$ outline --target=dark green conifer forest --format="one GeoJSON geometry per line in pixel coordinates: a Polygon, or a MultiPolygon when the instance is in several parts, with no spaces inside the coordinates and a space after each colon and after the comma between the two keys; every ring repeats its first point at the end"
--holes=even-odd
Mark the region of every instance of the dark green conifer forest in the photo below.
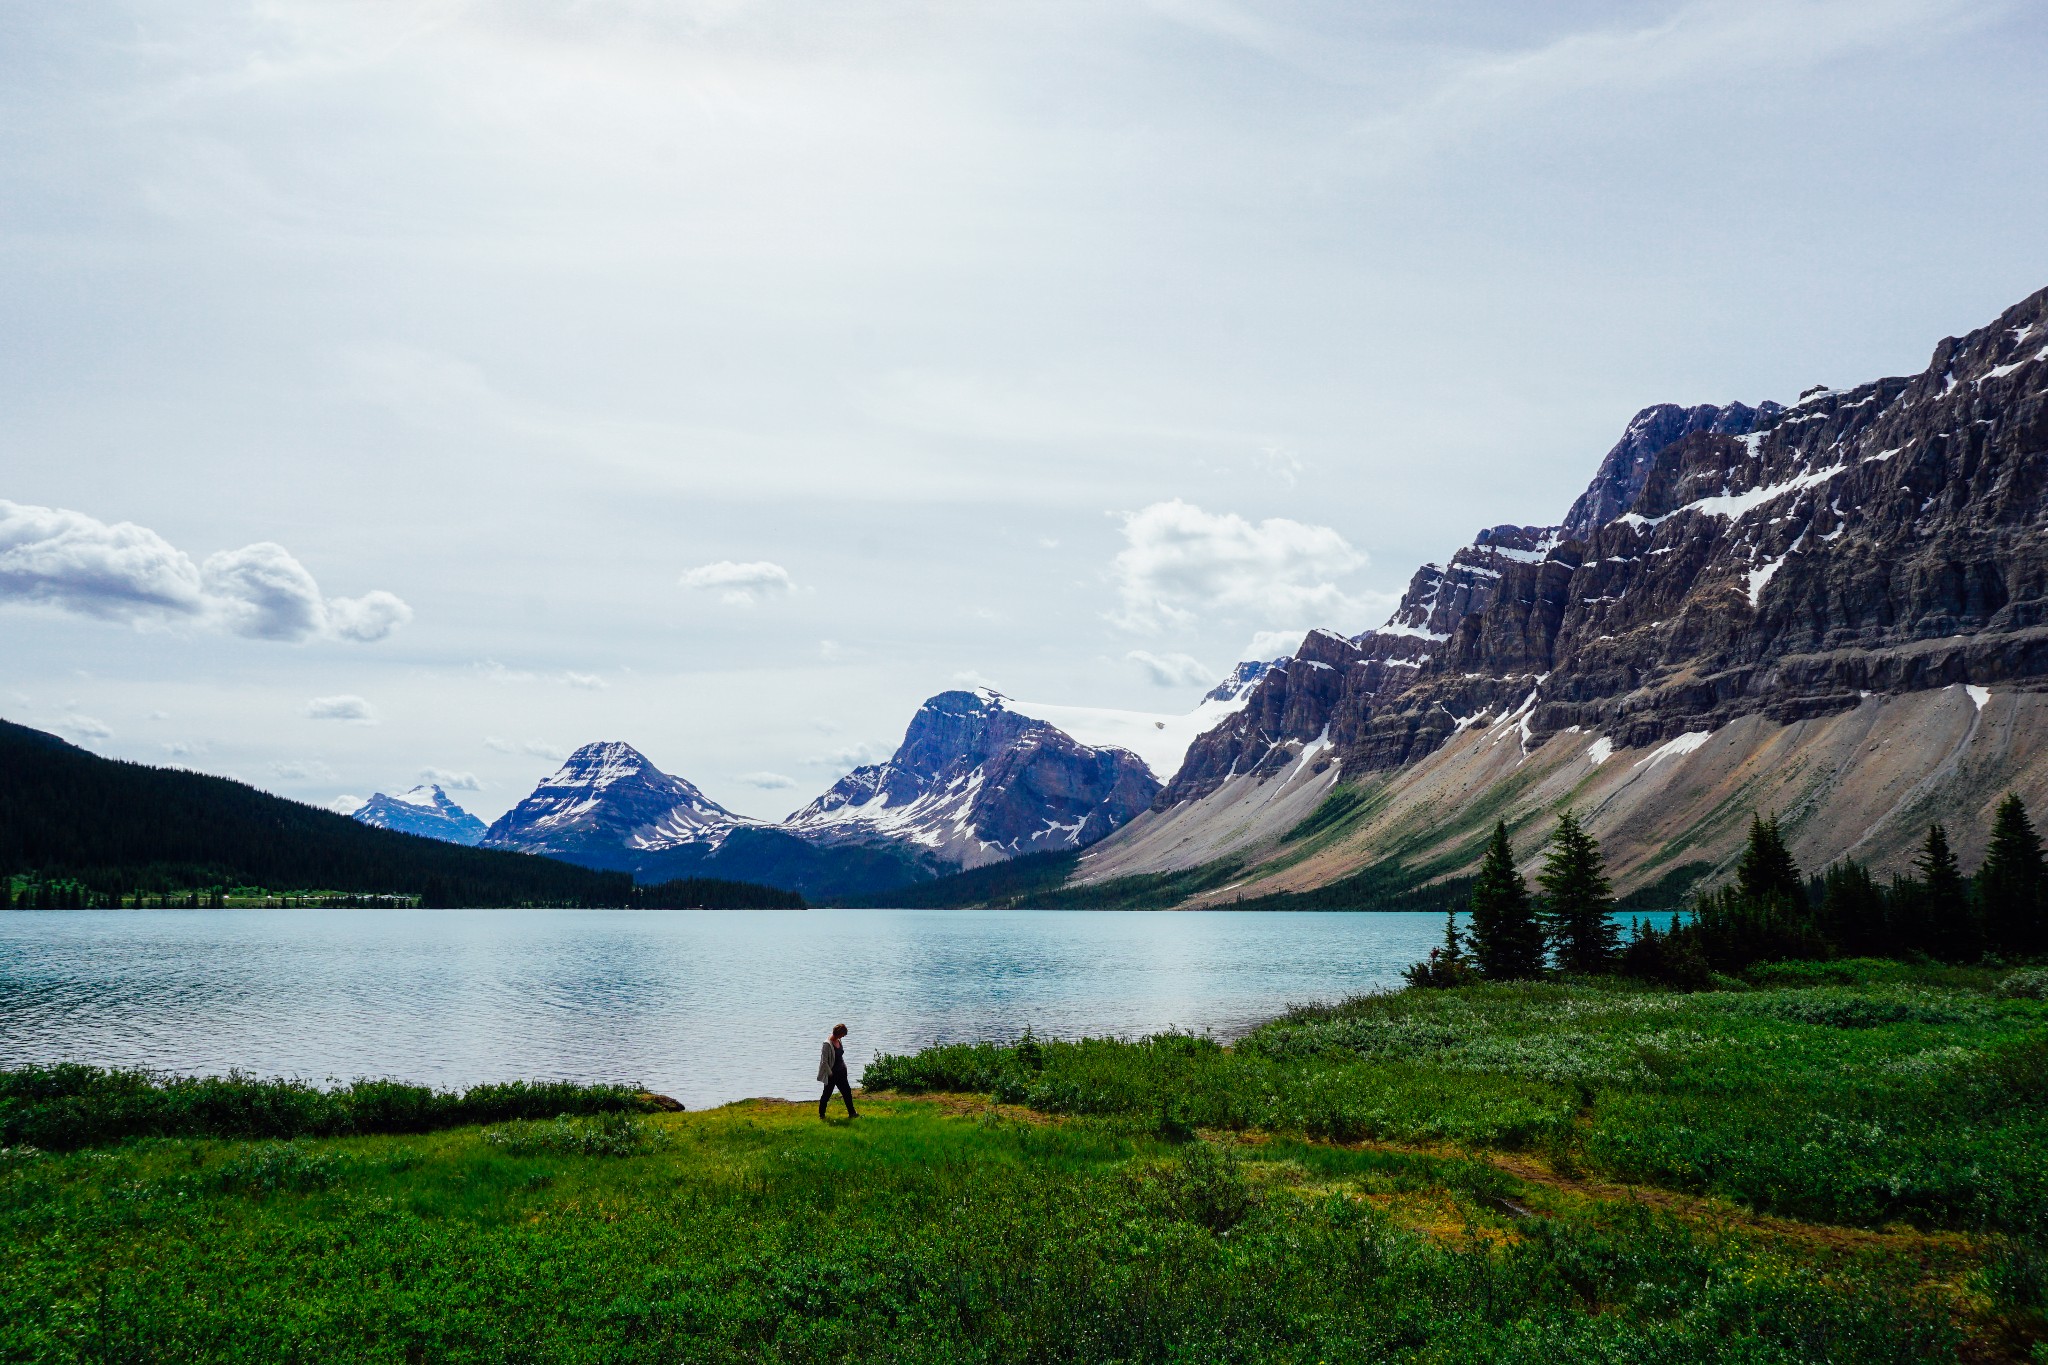
{"type": "Polygon", "coordinates": [[[367,826],[333,812],[274,796],[230,779],[101,758],[39,731],[0,720],[0,908],[98,908],[119,904],[194,908],[220,904],[230,888],[321,889],[313,904],[344,906],[400,901],[434,907],[548,905],[665,908],[802,906],[801,896],[751,884],[700,878],[637,888],[627,873],[599,872],[535,855],[470,848],[367,826]]]}

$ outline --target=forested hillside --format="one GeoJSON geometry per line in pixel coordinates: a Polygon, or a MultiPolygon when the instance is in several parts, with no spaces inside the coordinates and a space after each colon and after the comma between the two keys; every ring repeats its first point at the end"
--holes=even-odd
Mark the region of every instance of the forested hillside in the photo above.
{"type": "Polygon", "coordinates": [[[271,795],[229,779],[102,758],[42,732],[0,720],[0,876],[32,874],[41,882],[72,881],[102,900],[113,896],[239,886],[418,896],[428,905],[801,905],[800,898],[762,888],[724,882],[636,889],[625,873],[598,872],[536,855],[474,849],[366,826],[341,815],[271,795]]]}

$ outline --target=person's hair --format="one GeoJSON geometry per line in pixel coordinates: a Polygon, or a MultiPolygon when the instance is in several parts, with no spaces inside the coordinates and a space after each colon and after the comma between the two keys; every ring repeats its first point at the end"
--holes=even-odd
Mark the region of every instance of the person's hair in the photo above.
{"type": "Polygon", "coordinates": [[[841,1023],[834,1026],[832,1033],[832,1037],[837,1038],[842,1037],[848,1033],[848,1025],[841,1023]]]}

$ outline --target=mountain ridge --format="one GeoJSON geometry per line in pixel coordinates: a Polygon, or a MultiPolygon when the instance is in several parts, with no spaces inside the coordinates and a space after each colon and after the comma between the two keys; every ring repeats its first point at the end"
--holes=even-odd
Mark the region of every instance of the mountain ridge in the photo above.
{"type": "MultiPolygon", "coordinates": [[[[1223,856],[1247,858],[1251,872],[1232,893],[1303,887],[1363,866],[1398,857],[1419,876],[1448,876],[1477,852],[1417,826],[1394,840],[1390,821],[1412,801],[1489,803],[1528,825],[1560,804],[1596,796],[1597,783],[1554,789],[1514,771],[1563,735],[1594,770],[1615,754],[1673,773],[1704,763],[1708,741],[1753,716],[1752,742],[1768,748],[1790,727],[1813,726],[1883,700],[1967,686],[1979,715],[1992,687],[2031,695],[2048,681],[2048,295],[2044,289],[1964,337],[1942,339],[1921,374],[1804,393],[1796,403],[1641,409],[1557,527],[1489,528],[1442,566],[1424,566],[1386,626],[1354,636],[1314,631],[1292,661],[1262,676],[1245,708],[1198,740],[1150,813],[1082,856],[1080,880],[1168,873],[1223,856]],[[1340,784],[1382,813],[1357,815],[1347,853],[1306,855],[1285,836],[1340,784]],[[1421,768],[1464,769],[1462,784],[1424,797],[1421,768]],[[1482,780],[1472,752],[1482,741],[1514,762],[1482,780]]],[[[1853,842],[1828,812],[1854,799],[1752,773],[1728,800],[1785,800],[1811,828],[1808,861],[1838,856],[1853,842]]],[[[1924,768],[1896,779],[1917,789],[1959,757],[1917,707],[1872,712],[1907,747],[1925,746],[1924,768]]],[[[2048,788],[2011,747],[1982,781],[2048,788]]],[[[1882,822],[1879,863],[1902,856],[1904,828],[1882,822]]],[[[1621,864],[1624,885],[1653,870],[1649,853],[1621,864]]],[[[1719,868],[1731,853],[1716,843],[1701,860],[1719,868]]]]}

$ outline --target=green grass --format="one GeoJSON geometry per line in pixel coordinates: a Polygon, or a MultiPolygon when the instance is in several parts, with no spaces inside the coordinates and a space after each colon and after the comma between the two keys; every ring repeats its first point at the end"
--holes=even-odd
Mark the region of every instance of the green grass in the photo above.
{"type": "Polygon", "coordinates": [[[1284,1144],[1167,1143],[1098,1123],[1033,1124],[911,1101],[870,1100],[858,1125],[822,1125],[802,1107],[757,1105],[627,1123],[661,1136],[623,1154],[493,1142],[493,1130],[262,1144],[158,1140],[101,1152],[0,1158],[0,1358],[11,1360],[722,1361],[1200,1361],[1680,1359],[1891,1361],[1952,1359],[1958,1338],[1916,1262],[1893,1256],[1806,1263],[1759,1236],[1700,1226],[1639,1206],[1557,1203],[1522,1219],[1501,1211],[1503,1199],[1544,1206],[1543,1192],[1470,1160],[1284,1144]]]}
{"type": "Polygon", "coordinates": [[[1762,973],[1745,988],[1690,995],[1581,983],[1413,992],[1298,1010],[1227,1048],[1190,1036],[934,1048],[871,1066],[860,1121],[820,1124],[809,1106],[753,1102],[698,1114],[511,1114],[422,1134],[249,1139],[156,1136],[56,1153],[15,1144],[0,1153],[0,1360],[729,1361],[1775,1361],[2046,1360],[2048,1190],[2048,1007],[2019,973],[1845,962],[1762,973]]]}

